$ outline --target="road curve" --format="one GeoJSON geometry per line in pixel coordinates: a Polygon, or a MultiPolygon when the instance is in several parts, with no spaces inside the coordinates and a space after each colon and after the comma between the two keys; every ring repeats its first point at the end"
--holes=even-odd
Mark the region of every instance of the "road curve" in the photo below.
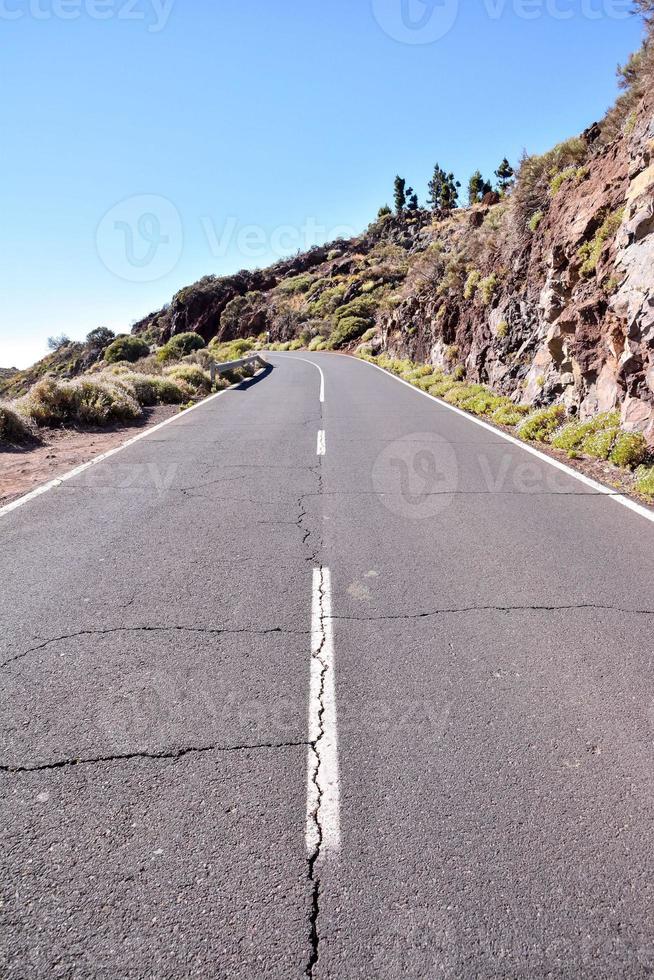
{"type": "Polygon", "coordinates": [[[5,977],[571,977],[646,977],[654,971],[654,669],[653,524],[551,465],[362,362],[331,354],[270,354],[271,368],[0,518],[1,827],[0,973],[5,977]]]}

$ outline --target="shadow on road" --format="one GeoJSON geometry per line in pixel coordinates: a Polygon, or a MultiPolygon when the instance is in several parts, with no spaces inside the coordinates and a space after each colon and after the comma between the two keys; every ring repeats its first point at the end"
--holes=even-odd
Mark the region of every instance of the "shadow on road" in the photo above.
{"type": "Polygon", "coordinates": [[[267,364],[259,373],[251,378],[246,379],[232,389],[234,391],[245,391],[267,378],[273,369],[273,365],[267,364]]]}

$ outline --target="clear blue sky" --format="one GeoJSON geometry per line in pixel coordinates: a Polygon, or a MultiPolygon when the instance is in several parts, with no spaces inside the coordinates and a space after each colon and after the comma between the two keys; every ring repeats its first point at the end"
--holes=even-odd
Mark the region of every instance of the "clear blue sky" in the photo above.
{"type": "Polygon", "coordinates": [[[2,131],[0,366],[25,366],[44,353],[46,336],[63,331],[77,339],[99,324],[126,331],[137,318],[167,302],[177,289],[206,274],[259,266],[340,230],[360,231],[391,198],[394,173],[406,175],[423,197],[434,161],[454,170],[463,184],[477,166],[489,176],[505,154],[515,162],[524,148],[535,153],[578,131],[600,116],[616,95],[615,68],[640,43],[641,25],[625,14],[626,0],[458,0],[308,0],[0,0],[3,74],[2,131]]]}

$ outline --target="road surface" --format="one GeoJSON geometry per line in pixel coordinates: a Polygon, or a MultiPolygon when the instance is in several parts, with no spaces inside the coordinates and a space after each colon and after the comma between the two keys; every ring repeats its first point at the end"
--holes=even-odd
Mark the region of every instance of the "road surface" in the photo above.
{"type": "Polygon", "coordinates": [[[180,416],[104,462],[0,517],[2,597],[0,616],[2,848],[0,928],[0,972],[3,977],[324,977],[646,977],[654,972],[654,540],[652,523],[553,466],[367,364],[340,355],[269,355],[274,368],[180,416]]]}

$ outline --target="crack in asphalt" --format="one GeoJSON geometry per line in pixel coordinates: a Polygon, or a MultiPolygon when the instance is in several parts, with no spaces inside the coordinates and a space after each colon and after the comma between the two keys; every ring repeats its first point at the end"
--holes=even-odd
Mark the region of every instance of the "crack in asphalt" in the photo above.
{"type": "Polygon", "coordinates": [[[0,670],[26,657],[30,654],[40,651],[53,644],[85,636],[102,636],[120,633],[136,633],[140,632],[153,633],[180,632],[218,636],[223,635],[236,635],[243,634],[263,636],[270,635],[306,635],[310,630],[295,630],[279,627],[274,627],[263,629],[258,629],[251,627],[233,628],[211,627],[169,626],[124,626],[101,629],[87,629],[46,639],[41,643],[10,658],[0,664],[0,670]]]}
{"type": "Polygon", "coordinates": [[[577,611],[586,610],[615,612],[633,615],[640,615],[647,616],[654,615],[654,610],[638,609],[595,603],[580,603],[578,604],[550,605],[484,605],[445,608],[415,613],[382,615],[378,616],[372,615],[359,616],[353,615],[338,615],[330,617],[334,620],[359,621],[361,622],[372,621],[416,620],[451,614],[463,614],[477,612],[542,612],[577,611]]]}
{"type": "Polygon", "coordinates": [[[320,744],[325,735],[324,722],[325,707],[324,702],[325,681],[328,665],[322,655],[327,639],[325,626],[323,569],[320,565],[321,577],[319,592],[320,624],[320,642],[317,649],[312,654],[312,658],[320,664],[320,684],[318,694],[318,711],[317,715],[318,729],[317,737],[309,743],[313,757],[310,777],[315,789],[315,805],[311,813],[315,834],[315,844],[308,858],[308,875],[312,888],[310,919],[310,941],[311,945],[308,963],[305,972],[308,978],[312,978],[319,958],[319,923],[321,882],[319,870],[319,862],[323,840],[323,831],[321,817],[321,807],[324,792],[321,781],[321,765],[320,744]]]}
{"type": "Polygon", "coordinates": [[[268,742],[228,746],[213,745],[201,746],[191,746],[169,751],[157,752],[149,752],[145,751],[77,759],[67,759],[31,766],[18,766],[0,765],[0,772],[11,774],[16,774],[54,770],[82,765],[100,764],[110,762],[121,762],[139,759],[147,759],[155,761],[164,760],[178,760],[190,754],[219,753],[232,753],[268,749],[305,748],[310,744],[305,741],[291,741],[289,742],[268,742]]]}

